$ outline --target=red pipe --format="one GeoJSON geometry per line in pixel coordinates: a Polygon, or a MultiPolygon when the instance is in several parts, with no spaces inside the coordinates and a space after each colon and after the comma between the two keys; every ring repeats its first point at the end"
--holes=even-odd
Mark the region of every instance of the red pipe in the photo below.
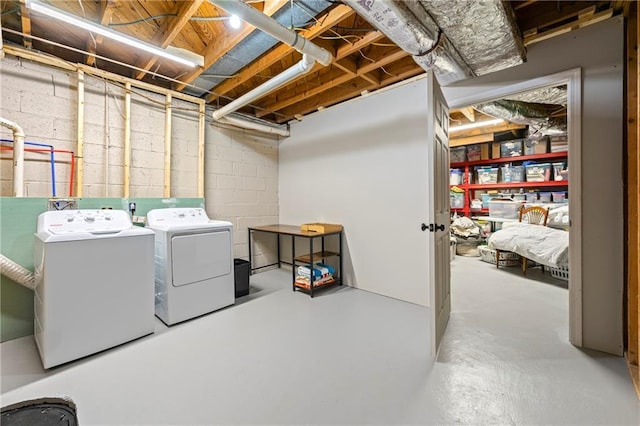
{"type": "MultiPolygon", "coordinates": [[[[45,149],[26,148],[23,150],[30,152],[44,152],[51,153],[49,152],[60,153],[66,153],[70,154],[71,164],[71,169],[69,191],[69,197],[72,197],[73,192],[73,188],[75,167],[75,155],[73,151],[65,150],[53,149],[55,150],[45,149]]],[[[13,150],[13,147],[0,146],[0,150],[4,151],[7,150],[13,150]]]]}

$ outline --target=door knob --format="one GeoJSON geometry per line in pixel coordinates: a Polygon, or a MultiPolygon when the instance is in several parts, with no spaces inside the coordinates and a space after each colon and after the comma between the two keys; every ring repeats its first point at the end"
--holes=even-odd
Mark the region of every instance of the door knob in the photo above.
{"type": "Polygon", "coordinates": [[[421,224],[421,229],[422,231],[426,231],[429,227],[424,223],[421,224]]]}

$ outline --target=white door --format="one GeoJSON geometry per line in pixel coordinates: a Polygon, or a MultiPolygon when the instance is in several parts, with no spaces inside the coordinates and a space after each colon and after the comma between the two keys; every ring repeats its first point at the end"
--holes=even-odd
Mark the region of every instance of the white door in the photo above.
{"type": "Polygon", "coordinates": [[[429,95],[429,109],[434,112],[428,115],[433,124],[427,127],[433,132],[429,137],[430,148],[429,171],[429,176],[431,183],[431,199],[429,204],[432,210],[429,226],[430,252],[430,285],[434,324],[432,326],[432,355],[437,352],[448,322],[451,310],[450,289],[450,235],[449,231],[450,215],[449,181],[448,108],[435,78],[431,77],[435,80],[429,85],[431,89],[429,95]]]}

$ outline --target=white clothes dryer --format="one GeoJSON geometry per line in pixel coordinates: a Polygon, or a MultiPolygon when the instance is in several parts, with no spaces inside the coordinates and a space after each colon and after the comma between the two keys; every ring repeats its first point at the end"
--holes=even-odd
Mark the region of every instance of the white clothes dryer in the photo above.
{"type": "Polygon", "coordinates": [[[232,305],[235,301],[233,247],[233,225],[229,222],[209,219],[203,208],[168,208],[152,210],[147,213],[147,226],[155,232],[155,314],[169,326],[232,305]]]}
{"type": "Polygon", "coordinates": [[[154,282],[153,255],[154,235],[149,229],[133,226],[127,212],[119,210],[63,210],[45,212],[39,215],[34,244],[34,261],[36,278],[34,301],[34,337],[45,369],[99,352],[154,332],[155,323],[153,301],[154,282]]]}

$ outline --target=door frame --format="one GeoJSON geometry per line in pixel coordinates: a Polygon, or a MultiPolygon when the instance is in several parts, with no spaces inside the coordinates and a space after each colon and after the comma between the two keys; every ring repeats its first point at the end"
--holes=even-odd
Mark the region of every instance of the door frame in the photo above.
{"type": "Polygon", "coordinates": [[[569,259],[569,343],[581,348],[583,344],[582,309],[582,227],[581,214],[582,210],[581,171],[582,158],[581,145],[582,87],[581,67],[569,70],[500,87],[488,86],[486,90],[449,102],[450,109],[465,107],[472,104],[496,100],[512,94],[563,84],[567,84],[567,124],[570,166],[569,171],[569,206],[570,228],[569,240],[570,244],[569,259]]]}

